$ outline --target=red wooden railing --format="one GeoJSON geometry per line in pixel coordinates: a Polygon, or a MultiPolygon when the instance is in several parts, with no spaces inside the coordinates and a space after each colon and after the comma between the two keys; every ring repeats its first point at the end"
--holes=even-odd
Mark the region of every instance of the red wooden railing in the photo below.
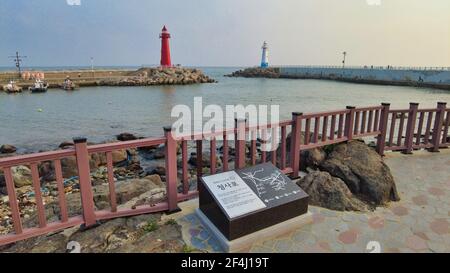
{"type": "Polygon", "coordinates": [[[407,110],[391,110],[389,103],[379,106],[362,108],[348,107],[344,110],[306,114],[296,112],[292,114],[292,119],[264,126],[247,126],[245,120],[236,120],[235,128],[184,136],[174,136],[171,127],[165,127],[163,137],[87,146],[86,139],[74,138],[75,147],[70,149],[9,157],[0,159],[0,168],[4,174],[9,201],[14,232],[0,237],[0,245],[2,245],[78,225],[92,226],[100,220],[156,212],[174,212],[178,210],[178,202],[197,197],[198,191],[189,191],[188,146],[189,141],[195,142],[197,154],[196,167],[198,179],[205,174],[202,157],[203,145],[209,141],[210,161],[209,174],[232,169],[230,163],[234,162],[234,169],[267,161],[270,152],[271,162],[293,178],[298,177],[300,163],[300,151],[347,141],[352,139],[372,136],[377,138],[376,151],[382,155],[389,150],[410,153],[416,149],[428,149],[434,152],[450,145],[449,129],[450,121],[450,112],[445,103],[438,103],[437,109],[418,109],[418,104],[412,102],[407,110]],[[155,205],[143,205],[132,208],[118,208],[115,188],[112,151],[162,145],[165,144],[166,189],[166,198],[155,205]],[[35,196],[38,222],[36,227],[26,228],[22,227],[22,221],[11,168],[20,165],[30,165],[35,196]],[[59,221],[48,223],[42,198],[38,168],[39,163],[49,161],[54,163],[60,213],[59,221]],[[89,161],[89,156],[101,153],[106,154],[110,209],[95,211],[89,161]],[[70,157],[76,157],[82,206],[82,215],[69,215],[64,190],[61,160],[70,157]],[[280,148],[270,151],[261,150],[258,157],[256,136],[261,136],[263,146],[268,133],[272,138],[272,143],[279,139],[280,148]],[[216,160],[218,140],[223,145],[222,164],[220,170],[216,160]],[[181,166],[177,166],[177,143],[181,144],[181,166]],[[181,172],[182,189],[179,193],[177,187],[177,178],[178,168],[181,172]],[[230,160],[229,141],[234,142],[234,160],[230,160]],[[291,134],[289,151],[287,140],[288,133],[291,134]]]}

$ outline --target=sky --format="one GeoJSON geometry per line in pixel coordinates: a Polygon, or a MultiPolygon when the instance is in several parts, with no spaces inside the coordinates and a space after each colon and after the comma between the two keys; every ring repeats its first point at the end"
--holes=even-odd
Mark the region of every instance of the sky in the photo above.
{"type": "Polygon", "coordinates": [[[188,66],[251,66],[260,64],[261,48],[263,41],[269,42],[270,65],[339,65],[342,60],[342,52],[347,51],[347,65],[450,66],[450,0],[444,0],[188,0],[0,0],[0,66],[11,66],[12,62],[8,57],[18,51],[27,57],[24,61],[24,66],[57,66],[90,65],[90,56],[94,58],[94,65],[133,65],[158,64],[160,59],[160,46],[159,33],[164,23],[172,35],[171,46],[173,63],[188,66]],[[77,2],[81,5],[68,5],[77,2]]]}

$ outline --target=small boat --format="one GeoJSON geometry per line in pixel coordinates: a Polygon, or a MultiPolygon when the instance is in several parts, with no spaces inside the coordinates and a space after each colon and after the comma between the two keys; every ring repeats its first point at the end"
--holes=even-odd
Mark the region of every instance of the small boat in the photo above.
{"type": "Polygon", "coordinates": [[[16,85],[15,81],[11,80],[8,84],[3,86],[4,91],[6,91],[8,93],[18,93],[22,92],[22,87],[16,85]]]}
{"type": "Polygon", "coordinates": [[[43,80],[37,79],[36,80],[33,86],[29,87],[29,90],[33,93],[35,93],[46,92],[48,88],[48,83],[41,81],[43,80]]]}
{"type": "Polygon", "coordinates": [[[72,80],[69,80],[71,79],[67,77],[63,83],[64,84],[59,85],[60,87],[61,88],[67,91],[75,90],[77,87],[72,80]]]}

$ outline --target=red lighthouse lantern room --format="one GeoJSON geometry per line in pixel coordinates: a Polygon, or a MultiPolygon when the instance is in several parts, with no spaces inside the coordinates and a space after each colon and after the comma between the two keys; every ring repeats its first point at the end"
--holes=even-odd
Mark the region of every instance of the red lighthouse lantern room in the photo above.
{"type": "Polygon", "coordinates": [[[160,35],[161,41],[161,58],[160,65],[163,67],[170,67],[172,66],[170,54],[170,49],[169,40],[171,37],[170,33],[167,30],[166,26],[164,26],[160,35]]]}

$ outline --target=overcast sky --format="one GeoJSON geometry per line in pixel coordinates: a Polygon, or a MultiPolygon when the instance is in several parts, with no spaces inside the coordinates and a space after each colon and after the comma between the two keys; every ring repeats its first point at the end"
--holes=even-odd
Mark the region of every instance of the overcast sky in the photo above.
{"type": "Polygon", "coordinates": [[[445,0],[0,0],[0,66],[10,66],[12,61],[7,57],[18,50],[27,57],[24,66],[55,66],[88,65],[92,55],[96,65],[138,65],[159,63],[160,43],[158,36],[164,23],[172,34],[171,45],[173,63],[194,66],[242,66],[257,65],[260,61],[260,53],[262,42],[266,39],[270,47],[270,64],[336,65],[340,63],[343,50],[348,52],[348,65],[450,66],[450,0],[445,0]],[[81,5],[68,5],[67,1],[72,2],[80,1],[81,5]],[[374,3],[381,2],[381,5],[368,5],[374,3]]]}

